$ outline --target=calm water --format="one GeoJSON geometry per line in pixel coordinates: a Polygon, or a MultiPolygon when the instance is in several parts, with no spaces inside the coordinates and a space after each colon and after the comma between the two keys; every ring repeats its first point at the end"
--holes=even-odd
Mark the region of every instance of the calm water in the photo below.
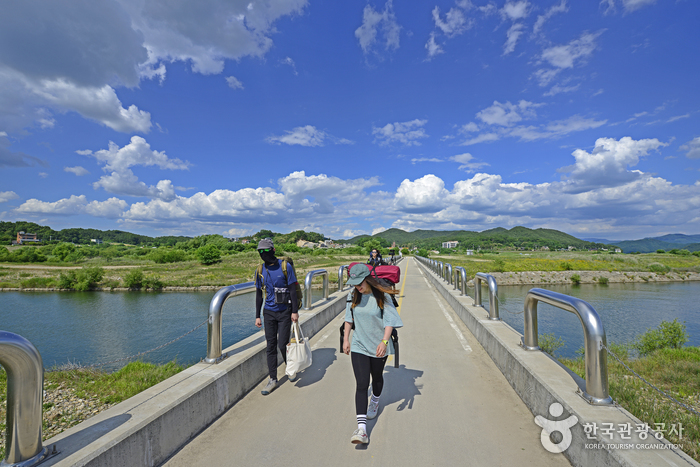
{"type": "MultiPolygon", "coordinates": [[[[207,319],[209,304],[215,293],[211,292],[64,292],[60,293],[40,292],[3,292],[0,296],[0,329],[18,334],[26,338],[39,350],[46,368],[71,362],[89,365],[110,361],[155,348],[188,332],[207,319]]],[[[255,293],[248,293],[227,299],[223,312],[223,349],[257,332],[254,322],[255,293]]],[[[143,361],[163,363],[175,360],[183,364],[195,363],[206,357],[207,326],[205,325],[180,340],[161,349],[142,356],[143,361]]],[[[102,367],[109,371],[125,366],[128,360],[102,367]]],[[[314,290],[314,301],[320,299],[321,291],[314,290]]]]}
{"type": "MultiPolygon", "coordinates": [[[[207,292],[150,293],[140,292],[86,292],[62,293],[3,292],[0,296],[0,330],[14,332],[30,340],[41,353],[45,367],[72,362],[88,365],[110,361],[148,350],[175,339],[206,320],[209,304],[214,294],[207,292]]],[[[567,286],[550,286],[546,289],[578,297],[589,302],[601,315],[609,342],[628,342],[648,329],[656,327],[663,319],[685,321],[691,345],[700,346],[700,283],[671,283],[667,284],[627,284],[567,286]]],[[[539,333],[552,333],[564,339],[565,345],[557,354],[571,357],[584,344],[581,324],[575,315],[545,304],[538,304],[539,333]]],[[[223,348],[227,347],[257,332],[254,322],[254,293],[234,297],[226,302],[223,314],[223,348]]],[[[144,361],[162,363],[174,360],[184,364],[196,363],[206,356],[206,329],[205,325],[175,343],[141,357],[144,361]]],[[[522,312],[526,293],[532,286],[499,287],[500,316],[519,332],[523,332],[523,314],[514,315],[507,312],[522,312]]],[[[119,368],[127,362],[121,362],[103,367],[109,370],[119,368]]],[[[485,288],[482,301],[488,309],[488,294],[485,288]]],[[[320,298],[320,290],[315,291],[314,302],[320,298]]]]}
{"type": "MultiPolygon", "coordinates": [[[[577,297],[590,303],[600,315],[605,329],[608,342],[623,343],[632,341],[640,334],[651,328],[655,328],[662,320],[671,321],[675,318],[681,322],[685,322],[690,339],[689,345],[700,346],[700,283],[696,282],[656,284],[645,283],[598,285],[548,285],[545,289],[577,297]]],[[[538,303],[538,325],[540,334],[553,333],[565,341],[565,346],[558,351],[557,355],[569,357],[574,356],[577,349],[583,347],[583,334],[582,325],[576,315],[544,303],[538,303]]],[[[498,288],[500,317],[522,334],[524,325],[523,311],[525,295],[533,286],[504,286],[498,288]]],[[[488,310],[488,292],[485,287],[482,292],[482,302],[488,310]]]]}

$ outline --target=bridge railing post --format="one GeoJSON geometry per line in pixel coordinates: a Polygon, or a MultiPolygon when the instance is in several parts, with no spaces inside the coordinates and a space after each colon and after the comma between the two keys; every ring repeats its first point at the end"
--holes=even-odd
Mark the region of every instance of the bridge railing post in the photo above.
{"type": "Polygon", "coordinates": [[[579,319],[582,325],[584,334],[584,350],[586,390],[582,395],[588,402],[594,405],[609,405],[613,403],[609,393],[607,365],[606,336],[602,321],[594,308],[587,302],[577,298],[543,289],[532,288],[526,296],[524,307],[524,334],[522,340],[522,346],[527,350],[538,350],[537,302],[543,302],[575,314],[579,319]]]}
{"type": "Polygon", "coordinates": [[[466,297],[467,293],[467,286],[466,281],[467,283],[466,271],[464,267],[456,266],[454,269],[454,285],[453,289],[457,289],[461,278],[460,294],[466,297]]]}
{"type": "Polygon", "coordinates": [[[486,280],[489,288],[489,320],[500,320],[497,297],[498,292],[496,279],[491,275],[481,272],[477,272],[474,279],[475,291],[475,306],[482,307],[481,298],[481,281],[486,280]]]}
{"type": "Polygon", "coordinates": [[[448,285],[452,283],[452,279],[453,269],[451,264],[446,262],[445,267],[445,272],[444,279],[448,284],[448,285]]]}
{"type": "Polygon", "coordinates": [[[314,277],[321,275],[323,278],[323,289],[324,299],[327,300],[329,296],[329,281],[328,279],[329,275],[327,270],[320,269],[308,272],[305,278],[304,293],[304,310],[310,310],[312,307],[312,297],[311,293],[312,281],[314,277]]]}
{"type": "Polygon", "coordinates": [[[222,312],[224,304],[228,299],[239,294],[251,292],[255,290],[255,282],[248,282],[246,283],[233,285],[224,287],[217,291],[210,303],[208,314],[207,337],[207,356],[204,361],[207,363],[216,363],[220,358],[222,354],[222,312]]]}
{"type": "Polygon", "coordinates": [[[26,338],[10,332],[0,331],[0,363],[7,373],[6,429],[5,458],[0,464],[9,466],[18,465],[29,467],[44,461],[49,454],[48,449],[43,447],[42,440],[43,387],[44,377],[43,361],[38,351],[26,338]]]}
{"type": "Polygon", "coordinates": [[[349,265],[343,265],[339,267],[338,272],[338,291],[342,291],[344,287],[344,271],[347,270],[349,275],[349,265]]]}

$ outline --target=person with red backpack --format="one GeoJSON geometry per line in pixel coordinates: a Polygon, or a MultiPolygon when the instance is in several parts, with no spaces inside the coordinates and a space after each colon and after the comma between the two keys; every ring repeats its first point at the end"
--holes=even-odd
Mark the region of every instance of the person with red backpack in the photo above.
{"type": "Polygon", "coordinates": [[[365,444],[369,442],[366,425],[368,419],[377,417],[380,396],[384,387],[383,372],[388,355],[395,353],[391,336],[394,329],[402,327],[403,323],[392,301],[392,295],[399,292],[382,284],[372,275],[366,264],[355,264],[350,269],[347,284],[355,287],[349,294],[346,308],[343,338],[343,352],[350,355],[356,383],[355,402],[358,428],[354,432],[351,438],[352,444],[365,444]],[[371,376],[372,383],[372,395],[368,405],[367,394],[371,376]],[[354,324],[354,330],[351,343],[349,337],[354,324]]]}
{"type": "MultiPolygon", "coordinates": [[[[256,313],[255,326],[262,327],[261,312],[264,304],[264,325],[267,344],[267,361],[270,379],[261,393],[268,396],[278,385],[277,372],[277,349],[280,349],[286,364],[286,346],[289,342],[292,322],[298,322],[298,309],[301,297],[297,295],[298,283],[293,265],[288,259],[276,259],[274,245],[272,239],[267,238],[260,241],[257,248],[261,258],[265,263],[257,267],[255,275],[256,297],[256,313]],[[263,299],[263,290],[265,294],[263,299]]],[[[296,374],[288,378],[292,383],[296,378],[296,374]]]]}

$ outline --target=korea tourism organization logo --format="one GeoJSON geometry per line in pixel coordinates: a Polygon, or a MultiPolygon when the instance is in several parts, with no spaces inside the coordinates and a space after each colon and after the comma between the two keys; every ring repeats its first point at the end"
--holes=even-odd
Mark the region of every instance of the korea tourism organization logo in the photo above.
{"type": "MultiPolygon", "coordinates": [[[[604,423],[588,422],[582,424],[586,439],[592,442],[584,444],[586,449],[629,450],[650,450],[683,449],[683,445],[664,442],[664,434],[673,435],[673,438],[682,439],[684,429],[681,423],[676,424],[654,423],[655,429],[652,429],[648,423],[604,423]]],[[[536,424],[543,428],[540,437],[543,447],[548,451],[555,454],[562,453],[568,449],[572,442],[571,428],[578,423],[578,417],[571,415],[567,418],[560,420],[556,419],[562,416],[564,410],[562,405],[556,402],[550,405],[549,414],[555,420],[551,420],[540,415],[536,416],[534,420],[536,424]]]]}

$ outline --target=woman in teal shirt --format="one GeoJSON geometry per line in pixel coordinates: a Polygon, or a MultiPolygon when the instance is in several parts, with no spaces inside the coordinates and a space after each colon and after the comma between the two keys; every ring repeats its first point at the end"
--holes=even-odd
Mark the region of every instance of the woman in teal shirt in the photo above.
{"type": "Polygon", "coordinates": [[[352,444],[365,444],[369,442],[366,426],[367,419],[373,419],[377,415],[379,399],[383,388],[383,371],[388,355],[395,354],[391,337],[392,330],[404,326],[392,302],[390,294],[396,294],[398,291],[384,287],[371,277],[369,268],[363,264],[356,264],[350,270],[348,284],[356,287],[348,296],[349,300],[346,306],[343,353],[350,354],[356,381],[355,401],[358,427],[351,437],[352,444]],[[372,395],[368,406],[367,393],[371,376],[372,383],[372,395]],[[349,337],[353,323],[355,327],[350,344],[349,337]]]}

